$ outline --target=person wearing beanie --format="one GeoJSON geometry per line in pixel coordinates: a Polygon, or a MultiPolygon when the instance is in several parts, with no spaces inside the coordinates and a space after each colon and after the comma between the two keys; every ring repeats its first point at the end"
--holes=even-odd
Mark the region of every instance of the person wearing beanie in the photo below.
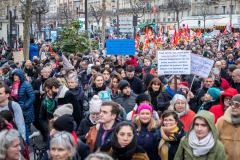
{"type": "Polygon", "coordinates": [[[233,96],[230,102],[229,101],[229,106],[222,117],[220,117],[217,121],[216,126],[218,130],[219,134],[219,139],[222,143],[224,146],[225,151],[226,155],[226,160],[236,160],[240,159],[240,155],[238,151],[240,144],[239,138],[235,138],[240,136],[240,94],[236,94],[238,95],[233,96]]]}
{"type": "Polygon", "coordinates": [[[73,159],[85,159],[91,152],[89,147],[79,139],[78,138],[76,132],[74,131],[74,127],[75,123],[72,115],[68,114],[64,114],[56,119],[53,123],[53,128],[51,132],[50,131],[50,136],[51,138],[61,133],[59,132],[65,131],[69,133],[73,136],[74,142],[76,149],[76,151],[73,159]]]}
{"type": "Polygon", "coordinates": [[[81,122],[78,128],[77,133],[78,137],[84,142],[86,142],[86,136],[90,129],[90,127],[94,126],[99,123],[99,118],[100,110],[102,103],[102,101],[98,95],[94,95],[92,99],[90,100],[89,105],[89,113],[81,122]]]}
{"type": "Polygon", "coordinates": [[[119,83],[119,87],[121,91],[122,92],[118,94],[120,95],[115,99],[115,103],[116,102],[119,104],[125,109],[126,113],[129,113],[134,107],[136,103],[135,104],[135,100],[137,96],[132,90],[131,91],[130,84],[125,80],[121,80],[119,83]]]}
{"type": "Polygon", "coordinates": [[[57,118],[62,116],[66,114],[72,115],[73,111],[73,107],[72,104],[68,103],[69,104],[65,104],[55,110],[53,114],[54,116],[54,120],[58,119],[57,118]]]}
{"type": "Polygon", "coordinates": [[[160,160],[160,158],[158,155],[158,147],[160,139],[160,133],[157,128],[157,124],[153,117],[153,107],[147,103],[141,103],[137,110],[137,114],[133,122],[136,127],[137,137],[137,141],[138,145],[143,147],[146,151],[150,160],[160,160]]]}
{"type": "MultiPolygon", "coordinates": [[[[140,105],[144,103],[146,104],[150,104],[150,100],[148,96],[144,93],[140,94],[136,97],[136,106],[135,104],[134,109],[127,114],[126,120],[130,120],[133,121],[138,113],[138,109],[140,105]]],[[[157,112],[156,111],[152,109],[153,114],[153,118],[158,121],[159,120],[159,116],[157,112]]]]}
{"type": "Polygon", "coordinates": [[[220,103],[220,90],[217,88],[215,88],[211,87],[213,88],[209,88],[207,92],[204,96],[203,100],[204,100],[203,104],[199,107],[198,111],[202,110],[206,110],[208,111],[210,110],[212,106],[217,105],[220,103]]]}

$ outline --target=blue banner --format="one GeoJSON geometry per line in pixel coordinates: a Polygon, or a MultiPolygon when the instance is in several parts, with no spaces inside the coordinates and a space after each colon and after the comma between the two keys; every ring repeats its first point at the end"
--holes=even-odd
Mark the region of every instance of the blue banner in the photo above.
{"type": "Polygon", "coordinates": [[[135,40],[133,39],[112,39],[110,40],[106,40],[106,45],[107,55],[135,55],[135,40]]]}

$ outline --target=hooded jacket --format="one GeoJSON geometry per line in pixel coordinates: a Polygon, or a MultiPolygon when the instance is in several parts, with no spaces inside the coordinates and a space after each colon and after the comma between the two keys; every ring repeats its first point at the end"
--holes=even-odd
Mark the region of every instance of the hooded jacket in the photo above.
{"type": "Polygon", "coordinates": [[[20,106],[22,109],[24,117],[25,123],[30,123],[34,122],[35,118],[34,113],[34,108],[33,104],[35,100],[35,94],[33,89],[31,85],[27,80],[26,82],[24,75],[24,71],[20,69],[15,69],[12,74],[15,75],[17,75],[20,79],[20,84],[18,92],[18,102],[20,106]]]}
{"type": "Polygon", "coordinates": [[[219,118],[216,124],[216,126],[219,132],[219,139],[223,144],[225,149],[226,155],[226,160],[239,160],[240,158],[240,154],[239,150],[240,146],[240,125],[235,125],[232,123],[232,119],[231,112],[232,108],[230,106],[225,112],[223,116],[219,118]]]}
{"type": "Polygon", "coordinates": [[[214,120],[215,124],[219,118],[224,115],[225,110],[224,109],[224,97],[227,96],[232,97],[238,94],[238,91],[236,89],[232,88],[229,88],[223,92],[220,97],[220,104],[212,106],[210,110],[209,111],[213,113],[215,116],[215,122],[214,120]]]}
{"type": "Polygon", "coordinates": [[[202,110],[195,116],[193,120],[190,128],[186,136],[182,138],[178,149],[176,154],[174,158],[174,160],[207,160],[205,159],[212,160],[225,160],[226,158],[226,157],[223,144],[218,140],[218,133],[217,129],[214,124],[214,116],[210,112],[203,110],[202,110]],[[196,118],[198,118],[199,117],[204,118],[207,122],[213,134],[214,139],[215,143],[211,150],[205,155],[204,155],[197,157],[193,155],[193,151],[188,142],[189,140],[189,134],[192,129],[193,129],[196,118]]]}

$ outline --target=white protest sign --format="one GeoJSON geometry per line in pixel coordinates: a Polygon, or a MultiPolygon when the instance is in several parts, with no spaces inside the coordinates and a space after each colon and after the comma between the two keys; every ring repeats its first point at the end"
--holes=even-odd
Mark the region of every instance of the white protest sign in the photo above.
{"type": "Polygon", "coordinates": [[[13,52],[14,63],[15,62],[23,62],[24,60],[24,58],[23,51],[17,51],[13,52]]]}
{"type": "Polygon", "coordinates": [[[190,59],[191,61],[190,55],[190,51],[180,50],[165,50],[161,51],[158,51],[158,74],[163,75],[177,75],[186,74],[190,74],[191,69],[190,66],[190,59]]]}
{"type": "Polygon", "coordinates": [[[191,54],[191,74],[197,75],[203,77],[203,78],[207,78],[208,77],[214,63],[214,60],[213,60],[206,58],[198,56],[194,54],[191,54]]]}

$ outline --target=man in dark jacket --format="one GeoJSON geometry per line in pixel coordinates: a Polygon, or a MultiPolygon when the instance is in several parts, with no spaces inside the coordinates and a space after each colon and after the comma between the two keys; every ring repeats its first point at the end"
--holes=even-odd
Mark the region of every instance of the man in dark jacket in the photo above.
{"type": "Polygon", "coordinates": [[[125,109],[126,113],[128,113],[133,110],[134,106],[135,106],[136,102],[135,103],[137,95],[131,91],[130,84],[125,80],[121,80],[119,83],[119,87],[121,91],[121,93],[119,93],[119,95],[116,99],[115,101],[119,104],[125,109]]]}
{"type": "Polygon", "coordinates": [[[240,69],[235,69],[232,74],[232,76],[234,83],[233,82],[232,87],[238,90],[239,93],[240,91],[240,69]]]}
{"type": "Polygon", "coordinates": [[[128,65],[126,68],[126,78],[125,76],[124,80],[127,80],[129,83],[132,90],[135,94],[139,94],[143,93],[143,85],[141,79],[140,79],[133,74],[135,74],[135,70],[134,66],[132,66],[128,65]]]}
{"type": "Polygon", "coordinates": [[[61,85],[59,81],[55,78],[50,78],[45,81],[44,88],[45,92],[46,92],[50,95],[51,95],[55,98],[58,107],[61,107],[61,105],[69,103],[73,105],[73,117],[78,126],[79,125],[82,118],[81,115],[82,115],[80,110],[80,106],[78,102],[76,97],[73,94],[65,85],[61,85]]]}

